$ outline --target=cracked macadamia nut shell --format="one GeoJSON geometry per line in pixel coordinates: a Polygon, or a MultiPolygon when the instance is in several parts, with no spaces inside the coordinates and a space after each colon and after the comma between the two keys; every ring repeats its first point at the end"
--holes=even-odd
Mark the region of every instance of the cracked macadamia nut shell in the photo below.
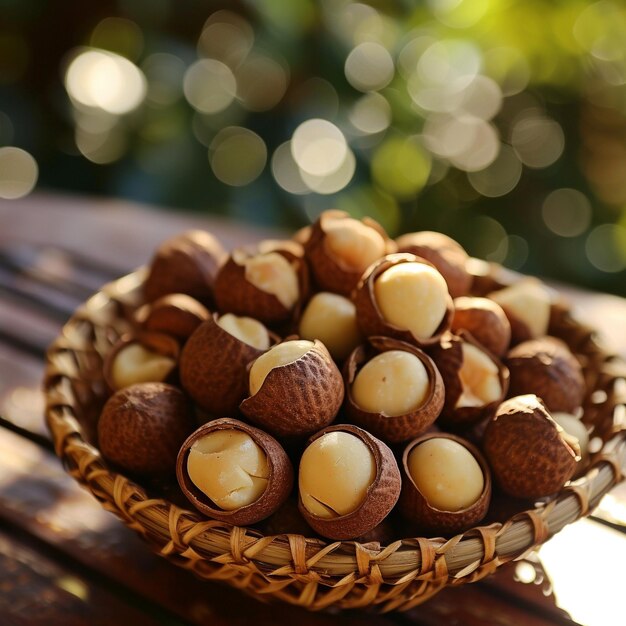
{"type": "Polygon", "coordinates": [[[457,334],[462,330],[469,332],[481,345],[498,357],[502,357],[507,350],[511,340],[511,326],[502,308],[492,300],[485,298],[464,296],[454,299],[454,314],[451,327],[452,332],[457,334]]]}
{"type": "Polygon", "coordinates": [[[164,241],[157,249],[149,268],[149,272],[144,285],[144,294],[146,301],[150,302],[170,293],[184,293],[202,302],[211,301],[214,281],[219,267],[225,261],[226,253],[221,244],[212,234],[201,230],[190,230],[164,241]]]}
{"type": "Polygon", "coordinates": [[[321,436],[334,431],[341,431],[354,435],[363,442],[373,456],[376,469],[374,480],[368,488],[364,499],[356,509],[348,514],[332,518],[323,518],[308,511],[304,505],[299,493],[299,510],[308,524],[319,534],[329,539],[346,540],[361,537],[379,525],[392,510],[398,499],[401,487],[401,478],[399,469],[393,454],[387,445],[366,431],[350,424],[338,424],[326,428],[312,436],[307,443],[307,447],[321,436]]]}
{"type": "Polygon", "coordinates": [[[493,413],[498,405],[506,396],[509,385],[509,371],[501,361],[475,340],[473,336],[461,330],[460,335],[447,334],[443,337],[440,343],[430,348],[429,353],[441,375],[445,390],[445,400],[441,415],[441,423],[449,427],[462,427],[474,425],[493,413]],[[487,356],[495,365],[498,369],[498,380],[501,390],[500,396],[496,399],[481,406],[468,406],[458,407],[457,404],[463,392],[463,385],[460,375],[461,368],[464,361],[463,346],[464,342],[474,346],[487,356]]]}
{"type": "Polygon", "coordinates": [[[427,429],[439,417],[444,401],[444,386],[441,376],[432,359],[421,350],[408,343],[385,337],[370,337],[367,345],[358,346],[348,358],[343,369],[344,381],[346,390],[345,413],[349,420],[386,442],[395,443],[412,439],[427,429]],[[418,358],[424,367],[428,376],[429,388],[425,398],[415,409],[402,415],[390,416],[380,413],[369,412],[359,407],[353,398],[352,386],[360,368],[375,356],[391,350],[404,351],[418,358]]]}
{"type": "Polygon", "coordinates": [[[191,404],[185,394],[179,388],[164,383],[148,382],[133,385],[116,392],[105,404],[98,425],[99,448],[105,458],[130,472],[146,476],[159,477],[174,474],[177,454],[182,443],[195,426],[191,404]]]}
{"type": "Polygon", "coordinates": [[[240,403],[247,394],[248,384],[247,366],[263,352],[231,335],[216,322],[218,318],[215,314],[198,327],[185,344],[180,360],[180,379],[183,387],[200,406],[214,416],[219,416],[236,414],[240,403]]]}
{"type": "Polygon", "coordinates": [[[248,397],[241,402],[240,411],[252,422],[276,436],[285,437],[308,435],[330,424],[338,413],[344,398],[344,386],[341,374],[324,345],[316,339],[312,347],[304,355],[292,362],[271,369],[257,393],[248,397]]]}
{"type": "Polygon", "coordinates": [[[201,323],[209,318],[210,313],[206,307],[197,300],[185,294],[173,293],[162,297],[139,308],[135,315],[135,319],[142,329],[146,331],[164,333],[172,336],[181,341],[185,341],[201,323]]]}
{"type": "Polygon", "coordinates": [[[439,325],[430,337],[424,338],[417,338],[408,330],[399,327],[385,320],[382,312],[377,304],[374,287],[377,279],[387,270],[402,263],[420,263],[435,268],[431,263],[414,255],[406,253],[389,254],[371,265],[362,276],[353,297],[357,311],[357,321],[365,337],[376,336],[385,336],[395,338],[420,347],[436,344],[440,338],[450,327],[453,315],[453,302],[450,296],[446,293],[446,310],[439,325]]]}
{"type": "Polygon", "coordinates": [[[466,268],[468,257],[467,253],[459,243],[442,233],[431,231],[420,231],[402,235],[396,239],[399,252],[411,253],[432,263],[445,279],[450,293],[453,298],[465,295],[471,290],[472,277],[466,268]]]}
{"type": "Polygon", "coordinates": [[[539,339],[527,341],[517,345],[508,352],[505,360],[510,372],[510,382],[509,393],[513,396],[534,393],[542,399],[548,410],[556,412],[575,413],[582,403],[585,392],[585,384],[581,366],[566,344],[557,338],[547,336],[539,339]]]}
{"type": "Polygon", "coordinates": [[[293,486],[294,473],[290,460],[281,445],[269,434],[239,420],[228,418],[222,418],[204,424],[187,438],[180,448],[176,462],[176,474],[179,485],[189,501],[197,510],[211,518],[236,525],[246,525],[253,524],[268,517],[280,508],[289,495],[293,486]],[[233,510],[225,510],[216,506],[192,481],[187,471],[187,461],[191,447],[198,440],[211,433],[220,430],[237,430],[249,435],[266,455],[269,471],[267,485],[264,491],[257,500],[249,504],[233,510]]]}
{"type": "Polygon", "coordinates": [[[275,241],[271,240],[252,246],[239,248],[233,251],[219,271],[215,281],[214,292],[217,305],[220,312],[252,317],[266,324],[278,324],[290,321],[298,316],[302,303],[306,299],[309,289],[308,269],[305,261],[303,247],[295,241],[275,241]],[[275,294],[264,291],[249,281],[246,275],[246,263],[252,259],[275,252],[286,260],[296,274],[298,293],[296,301],[292,307],[287,308],[275,294]]]}
{"type": "Polygon", "coordinates": [[[510,495],[521,498],[537,498],[551,495],[559,491],[575,472],[579,450],[576,443],[571,445],[564,436],[564,431],[552,418],[537,395],[529,394],[512,398],[502,403],[487,427],[483,442],[483,449],[491,467],[496,481],[503,490],[510,495]]]}
{"type": "Polygon", "coordinates": [[[441,432],[436,432],[423,435],[410,442],[405,448],[402,457],[402,490],[398,505],[400,511],[405,518],[417,524],[416,532],[425,532],[437,535],[447,535],[467,530],[482,520],[487,513],[491,499],[491,476],[489,467],[484,457],[478,449],[467,440],[452,434],[441,432]],[[456,511],[448,511],[435,508],[428,501],[417,486],[409,470],[409,455],[415,447],[431,439],[446,439],[456,442],[468,450],[478,463],[483,475],[483,488],[481,494],[475,502],[466,508],[456,511]]]}
{"type": "MultiPolygon", "coordinates": [[[[306,256],[316,284],[320,291],[328,291],[349,296],[358,283],[363,273],[363,269],[356,269],[345,264],[341,259],[336,257],[328,247],[327,242],[327,225],[329,221],[347,218],[351,219],[349,214],[343,211],[330,210],[322,213],[316,222],[311,226],[308,238],[304,243],[306,256]]],[[[372,229],[381,236],[384,241],[384,249],[382,255],[395,251],[395,244],[389,238],[382,226],[372,219],[366,217],[361,220],[362,224],[372,229]]]]}
{"type": "Polygon", "coordinates": [[[171,362],[170,366],[159,370],[160,374],[153,370],[153,377],[140,376],[139,372],[126,371],[125,376],[133,379],[130,384],[142,382],[173,382],[179,361],[180,349],[178,341],[172,336],[162,333],[146,331],[140,331],[134,334],[123,335],[113,346],[104,358],[103,367],[103,377],[110,391],[116,391],[130,385],[125,384],[119,380],[119,374],[116,375],[116,360],[124,357],[124,351],[135,345],[140,347],[147,352],[153,354],[155,358],[164,358],[171,362]]]}

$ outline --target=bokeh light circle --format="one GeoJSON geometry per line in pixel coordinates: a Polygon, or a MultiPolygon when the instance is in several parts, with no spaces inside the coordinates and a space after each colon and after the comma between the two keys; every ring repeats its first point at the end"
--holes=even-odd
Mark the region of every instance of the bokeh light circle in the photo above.
{"type": "Polygon", "coordinates": [[[33,157],[26,151],[16,147],[6,146],[0,148],[0,198],[7,199],[17,199],[28,195],[33,189],[37,181],[38,175],[38,168],[37,163],[33,157]]]}
{"type": "Polygon", "coordinates": [[[347,80],[355,89],[365,92],[382,89],[390,83],[394,75],[395,69],[393,59],[385,47],[375,42],[364,42],[355,47],[349,54],[346,60],[344,69],[347,80]]]}
{"type": "Polygon", "coordinates": [[[282,144],[274,151],[271,161],[271,166],[272,174],[278,185],[283,189],[289,193],[297,195],[302,195],[310,192],[310,190],[303,180],[301,171],[293,157],[292,153],[291,142],[287,141],[282,144]]]}
{"type": "Polygon", "coordinates": [[[618,224],[603,224],[594,228],[587,237],[585,244],[585,250],[588,258],[592,265],[603,272],[612,273],[619,272],[626,269],[626,229],[618,224]]]}
{"type": "Polygon", "coordinates": [[[524,116],[514,124],[511,136],[511,143],[521,161],[530,168],[538,169],[547,167],[555,162],[564,151],[565,143],[564,133],[558,122],[549,118],[540,116],[524,116]]]}
{"type": "Polygon", "coordinates": [[[215,59],[200,59],[190,66],[184,76],[183,88],[185,96],[192,107],[201,112],[210,114],[222,111],[228,107],[235,98],[237,91],[237,84],[234,74],[227,65],[215,59]]]}
{"type": "Polygon", "coordinates": [[[561,237],[575,237],[585,232],[589,227],[592,216],[592,208],[589,200],[584,194],[577,190],[569,188],[562,188],[552,191],[545,199],[542,206],[542,217],[548,229],[561,237]]]}
{"type": "Polygon", "coordinates": [[[372,92],[363,96],[357,100],[350,110],[349,115],[349,119],[354,128],[362,134],[374,134],[379,133],[387,129],[391,123],[392,115],[391,106],[385,97],[378,93],[372,92]]]}
{"type": "Polygon", "coordinates": [[[101,109],[109,113],[120,115],[126,114],[135,109],[141,104],[146,94],[147,88],[146,80],[141,70],[126,58],[108,51],[93,49],[80,50],[70,63],[65,74],[65,83],[66,89],[72,100],[77,104],[101,109]]]}
{"type": "Polygon", "coordinates": [[[498,197],[503,196],[512,191],[518,183],[522,174],[522,164],[512,148],[506,145],[501,145],[499,153],[493,162],[483,169],[478,171],[473,171],[468,173],[468,178],[473,188],[482,195],[486,197],[498,197]]]}
{"type": "Polygon", "coordinates": [[[231,186],[244,186],[254,181],[260,175],[264,168],[267,160],[267,148],[262,138],[251,130],[241,127],[226,127],[217,134],[209,147],[209,158],[212,170],[217,178],[222,182],[231,186]]]}
{"type": "Polygon", "coordinates": [[[348,149],[345,137],[340,129],[329,121],[318,118],[314,118],[304,122],[297,127],[293,134],[291,144],[292,154],[300,169],[314,176],[326,176],[338,170],[345,160],[348,149]]]}

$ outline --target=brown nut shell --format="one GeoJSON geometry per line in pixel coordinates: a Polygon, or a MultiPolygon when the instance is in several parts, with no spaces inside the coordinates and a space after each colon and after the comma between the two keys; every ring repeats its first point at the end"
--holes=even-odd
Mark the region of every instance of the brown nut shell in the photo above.
{"type": "Polygon", "coordinates": [[[114,361],[118,358],[120,352],[132,344],[137,343],[149,351],[161,356],[171,359],[174,363],[171,370],[167,374],[166,378],[161,381],[140,381],[143,382],[159,382],[172,381],[179,361],[180,350],[180,346],[177,340],[172,336],[162,333],[144,331],[140,331],[134,334],[127,334],[122,336],[113,346],[104,358],[103,367],[103,377],[108,387],[112,391],[116,391],[124,387],[116,384],[115,378],[113,374],[114,361]]]}
{"type": "Polygon", "coordinates": [[[198,404],[212,415],[219,416],[236,414],[240,403],[247,393],[248,386],[247,365],[263,352],[235,337],[219,326],[215,314],[199,326],[184,345],[180,360],[180,378],[182,386],[198,404]]]}
{"type": "Polygon", "coordinates": [[[404,450],[402,457],[402,477],[403,481],[402,490],[399,502],[399,509],[403,516],[419,525],[419,530],[437,535],[441,534],[448,535],[466,530],[472,527],[482,520],[487,513],[491,497],[491,476],[488,464],[484,457],[476,447],[466,440],[449,433],[438,432],[425,434],[409,443],[404,450]],[[418,445],[433,438],[444,438],[457,442],[468,450],[474,457],[482,470],[484,481],[483,490],[477,501],[467,508],[456,511],[446,511],[438,509],[430,505],[415,483],[409,471],[408,460],[410,452],[418,445]]]}
{"type": "Polygon", "coordinates": [[[291,363],[273,368],[267,375],[261,387],[256,394],[243,400],[240,405],[241,412],[252,422],[278,437],[287,437],[308,435],[330,424],[338,413],[344,398],[344,386],[342,376],[325,346],[319,340],[315,340],[313,347],[301,357],[291,363]]]}
{"type": "Polygon", "coordinates": [[[345,412],[350,421],[365,429],[375,436],[387,442],[394,443],[410,440],[423,432],[437,419],[443,406],[445,393],[442,378],[432,359],[420,349],[405,342],[386,337],[369,337],[369,346],[363,345],[356,348],[347,359],[343,369],[344,382],[346,391],[345,412]],[[429,381],[429,391],[424,401],[411,412],[403,415],[393,416],[365,411],[356,404],[352,396],[352,385],[360,368],[374,356],[392,350],[399,350],[410,353],[417,357],[425,367],[429,381]]]}
{"type": "Polygon", "coordinates": [[[408,233],[397,238],[396,243],[398,247],[398,252],[407,252],[423,258],[432,263],[445,279],[450,293],[453,298],[468,294],[472,284],[472,276],[466,268],[468,254],[460,244],[443,233],[431,231],[421,231],[408,233]]]}
{"type": "MultiPolygon", "coordinates": [[[[304,244],[307,259],[319,291],[329,291],[349,297],[361,278],[363,271],[350,266],[332,254],[326,244],[326,232],[325,228],[327,220],[335,220],[339,218],[349,218],[350,216],[347,212],[336,210],[329,210],[323,212],[311,228],[308,238],[304,244]]],[[[371,218],[365,217],[361,221],[367,226],[373,229],[381,235],[386,243],[386,253],[395,252],[395,245],[380,224],[371,218]]]]}
{"type": "Polygon", "coordinates": [[[501,357],[508,349],[511,339],[511,328],[509,320],[501,307],[495,302],[487,298],[465,297],[454,298],[454,314],[451,327],[452,332],[456,334],[462,330],[469,332],[479,343],[496,356],[501,357]]]}
{"type": "Polygon", "coordinates": [[[380,275],[393,266],[403,263],[422,263],[434,267],[431,263],[412,254],[404,253],[397,253],[385,256],[370,266],[365,272],[360,280],[353,297],[357,312],[357,321],[361,330],[366,337],[375,336],[385,336],[395,338],[420,347],[429,346],[438,343],[441,337],[450,327],[454,311],[452,298],[448,295],[446,312],[440,324],[431,337],[424,339],[417,338],[409,331],[398,327],[385,320],[377,304],[374,289],[374,283],[380,275]]]}
{"type": "Polygon", "coordinates": [[[491,415],[506,395],[509,387],[509,373],[507,367],[494,355],[484,347],[470,334],[464,331],[460,331],[460,335],[453,335],[449,333],[443,337],[440,343],[430,348],[429,353],[441,374],[445,389],[445,400],[440,419],[442,424],[451,428],[465,428],[473,425],[491,415]],[[463,361],[463,351],[462,346],[464,342],[468,343],[476,347],[488,356],[498,366],[498,378],[501,389],[501,394],[499,398],[482,406],[475,406],[457,407],[457,403],[463,392],[463,385],[459,374],[463,361]]]}
{"type": "Polygon", "coordinates": [[[170,293],[184,293],[202,302],[211,301],[214,281],[219,267],[226,258],[226,253],[219,241],[210,233],[200,230],[190,230],[166,240],[158,247],[151,263],[144,287],[144,294],[146,301],[150,302],[170,293]]]}
{"type": "Polygon", "coordinates": [[[288,497],[293,485],[294,473],[290,460],[281,445],[270,435],[248,424],[232,418],[222,418],[207,423],[200,427],[187,438],[180,448],[176,462],[176,474],[179,485],[187,498],[195,508],[208,517],[235,525],[243,526],[255,523],[266,518],[279,509],[288,497]],[[194,442],[212,432],[233,429],[247,433],[266,455],[269,469],[268,483],[265,490],[257,500],[245,506],[229,511],[219,508],[202,491],[197,488],[190,478],[187,471],[187,460],[190,449],[194,442]]]}
{"type": "Polygon", "coordinates": [[[266,324],[276,324],[290,321],[298,316],[303,302],[309,294],[309,277],[302,246],[294,241],[266,241],[254,246],[244,247],[234,250],[219,271],[214,286],[215,300],[221,313],[229,312],[241,316],[250,316],[266,324]],[[295,270],[298,278],[299,297],[293,308],[289,309],[273,294],[261,290],[246,279],[244,262],[257,255],[276,252],[285,258],[295,270]]]}
{"type": "Polygon", "coordinates": [[[195,426],[191,404],[185,394],[179,389],[169,384],[148,382],[135,384],[116,392],[105,404],[98,425],[98,436],[100,450],[105,458],[130,472],[146,476],[159,477],[174,473],[176,459],[180,446],[195,426]]]}
{"type": "Polygon", "coordinates": [[[563,429],[556,424],[537,395],[529,394],[512,398],[502,403],[487,427],[483,442],[483,449],[493,471],[495,480],[505,492],[515,497],[524,498],[537,498],[550,495],[559,491],[575,471],[580,450],[564,434],[563,429]]]}
{"type": "Polygon", "coordinates": [[[343,540],[354,539],[365,535],[379,525],[392,510],[400,496],[401,480],[400,471],[391,449],[384,443],[366,431],[350,424],[338,424],[326,428],[312,436],[307,442],[307,446],[326,433],[337,431],[347,432],[359,438],[367,447],[374,457],[376,468],[376,474],[374,480],[368,489],[364,499],[357,509],[348,514],[334,518],[323,518],[309,512],[304,505],[299,494],[299,509],[308,524],[319,534],[330,539],[343,540]]]}
{"type": "Polygon", "coordinates": [[[548,410],[556,412],[575,413],[582,403],[585,391],[585,384],[581,366],[564,342],[556,338],[548,336],[524,342],[511,349],[506,356],[506,363],[510,371],[510,384],[509,393],[514,396],[533,393],[542,399],[548,410]]]}
{"type": "Polygon", "coordinates": [[[141,328],[147,331],[164,333],[184,341],[190,336],[201,323],[209,318],[210,313],[206,307],[197,300],[185,294],[177,293],[164,296],[151,303],[146,304],[136,311],[135,318],[141,328]]]}

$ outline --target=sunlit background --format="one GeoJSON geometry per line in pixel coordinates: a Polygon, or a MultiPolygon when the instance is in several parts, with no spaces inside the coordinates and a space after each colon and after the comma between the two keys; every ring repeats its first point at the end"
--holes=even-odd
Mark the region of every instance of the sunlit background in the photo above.
{"type": "Polygon", "coordinates": [[[445,0],[356,3],[337,0],[263,0],[211,3],[194,0],[130,0],[56,3],[40,0],[0,1],[0,198],[23,198],[35,188],[51,188],[124,197],[155,204],[293,228],[305,224],[329,206],[377,218],[392,234],[411,229],[437,229],[456,237],[471,253],[521,270],[626,295],[626,5],[618,0],[445,0]]]}

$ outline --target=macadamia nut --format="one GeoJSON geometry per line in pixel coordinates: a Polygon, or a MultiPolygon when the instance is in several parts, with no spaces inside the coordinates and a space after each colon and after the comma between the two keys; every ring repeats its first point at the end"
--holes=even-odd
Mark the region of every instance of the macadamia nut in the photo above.
{"type": "Polygon", "coordinates": [[[217,323],[220,327],[231,335],[250,346],[259,350],[268,350],[270,343],[268,331],[262,323],[250,317],[239,317],[232,314],[225,314],[218,318],[217,323]]]}
{"type": "Polygon", "coordinates": [[[259,445],[246,433],[234,429],[214,431],[195,441],[190,450],[187,462],[187,471],[192,483],[219,507],[228,511],[234,510],[253,503],[261,496],[267,487],[269,472],[267,457],[259,445]]]}
{"type": "Polygon", "coordinates": [[[501,290],[490,293],[488,297],[493,300],[503,308],[507,316],[511,316],[523,323],[529,330],[532,339],[546,335],[550,319],[551,299],[550,292],[542,282],[533,278],[527,278],[501,290]]]}
{"type": "Polygon", "coordinates": [[[399,328],[410,332],[417,339],[427,339],[433,335],[445,316],[449,296],[446,282],[437,270],[427,264],[410,262],[395,265],[383,272],[375,282],[374,289],[376,302],[385,320],[399,328]]]}
{"type": "Polygon", "coordinates": [[[465,342],[462,344],[463,360],[459,373],[462,385],[462,392],[455,407],[478,407],[486,405],[499,399],[503,393],[499,378],[499,370],[497,364],[484,352],[472,344],[465,342]]]}
{"type": "Polygon", "coordinates": [[[344,360],[356,346],[360,344],[362,338],[357,324],[355,305],[348,299],[340,295],[329,292],[320,292],[311,299],[301,317],[299,328],[300,336],[309,340],[319,339],[327,348],[334,360],[344,360]]]}
{"type": "Polygon", "coordinates": [[[295,269],[285,257],[275,251],[264,254],[260,254],[245,260],[245,279],[262,291],[274,295],[286,309],[291,309],[299,299],[299,292],[298,277],[295,269]]]}
{"type": "Polygon", "coordinates": [[[299,473],[299,487],[301,500],[304,506],[310,513],[323,518],[332,518],[349,514],[356,510],[366,497],[368,489],[376,477],[376,463],[372,453],[361,439],[350,433],[339,431],[333,431],[323,435],[311,443],[305,450],[301,459],[299,473]]]}
{"type": "Polygon", "coordinates": [[[484,478],[480,465],[473,455],[461,443],[445,438],[432,438],[416,446],[408,455],[408,469],[412,479],[431,507],[444,511],[457,511],[468,508],[478,500],[484,488],[484,478]]]}
{"type": "Polygon", "coordinates": [[[136,383],[147,382],[163,382],[174,368],[176,364],[175,360],[151,351],[138,343],[130,343],[119,351],[113,360],[111,372],[112,381],[118,390],[136,383]]]}
{"type": "Polygon", "coordinates": [[[365,364],[357,374],[352,387],[352,397],[357,406],[363,410],[373,413],[379,413],[389,416],[405,415],[420,406],[428,394],[430,384],[427,372],[421,360],[413,354],[399,350],[390,350],[377,355],[365,364]]]}
{"type": "Polygon", "coordinates": [[[337,219],[327,219],[325,223],[326,247],[333,256],[352,269],[362,272],[372,263],[385,254],[386,246],[383,236],[376,230],[352,218],[341,217],[337,219]]]}
{"type": "Polygon", "coordinates": [[[255,360],[250,370],[249,377],[250,394],[255,395],[259,390],[263,384],[267,376],[272,369],[292,363],[306,354],[314,345],[313,341],[303,340],[294,340],[284,342],[275,346],[255,360]]]}

